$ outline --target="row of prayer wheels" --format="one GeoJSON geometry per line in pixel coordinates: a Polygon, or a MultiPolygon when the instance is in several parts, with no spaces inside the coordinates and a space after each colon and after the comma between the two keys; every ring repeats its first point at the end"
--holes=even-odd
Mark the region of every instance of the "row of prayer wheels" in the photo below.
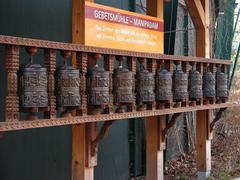
{"type": "MultiPolygon", "coordinates": [[[[176,65],[176,69],[171,73],[164,67],[164,63],[162,63],[156,73],[149,72],[144,61],[140,61],[140,66],[138,69],[135,80],[133,73],[126,68],[123,64],[124,58],[117,58],[120,62],[119,66],[115,69],[112,77],[110,77],[110,73],[98,65],[97,60],[94,67],[89,70],[87,74],[87,83],[86,93],[88,97],[88,105],[98,108],[105,108],[109,103],[111,93],[113,94],[113,99],[114,105],[122,106],[134,103],[134,87],[136,87],[136,104],[142,106],[140,105],[152,104],[155,100],[158,102],[168,102],[172,100],[176,102],[186,101],[187,99],[194,100],[198,100],[202,98],[216,98],[227,99],[228,95],[227,85],[228,83],[228,77],[219,64],[216,73],[212,73],[206,69],[202,75],[196,68],[196,63],[193,63],[191,70],[187,73],[183,71],[180,62],[176,65]],[[110,91],[110,79],[113,78],[113,92],[110,91]]],[[[48,106],[48,80],[47,69],[38,64],[33,64],[32,54],[34,54],[33,50],[29,51],[30,57],[30,63],[20,69],[20,83],[19,88],[20,104],[21,108],[40,108],[48,106]]],[[[66,61],[70,54],[63,53],[64,65],[57,69],[55,77],[56,83],[55,94],[57,97],[57,107],[73,109],[81,105],[80,88],[80,74],[79,70],[67,65],[66,61]]]]}

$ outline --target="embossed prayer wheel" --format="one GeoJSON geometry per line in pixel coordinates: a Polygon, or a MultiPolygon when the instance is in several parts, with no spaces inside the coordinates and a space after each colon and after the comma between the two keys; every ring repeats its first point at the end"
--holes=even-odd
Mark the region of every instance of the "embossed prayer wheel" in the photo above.
{"type": "Polygon", "coordinates": [[[192,70],[190,70],[189,75],[189,80],[188,78],[189,82],[188,81],[189,89],[189,99],[192,100],[198,100],[202,98],[203,97],[202,88],[202,74],[198,71],[196,69],[196,63],[193,63],[192,68],[192,70]]]}
{"type": "Polygon", "coordinates": [[[166,69],[163,67],[161,67],[161,68],[157,70],[156,79],[156,98],[158,102],[168,102],[172,100],[172,76],[170,72],[166,69]]]}
{"type": "Polygon", "coordinates": [[[186,73],[181,69],[181,65],[179,63],[176,67],[176,70],[174,70],[173,75],[173,97],[174,101],[179,102],[184,101],[188,99],[188,78],[186,73]]]}
{"type": "Polygon", "coordinates": [[[228,98],[228,77],[226,73],[225,75],[225,73],[221,71],[221,66],[219,66],[216,73],[216,96],[217,98],[226,99],[228,98]]]}
{"type": "Polygon", "coordinates": [[[120,57],[120,66],[116,69],[114,70],[113,79],[113,88],[114,100],[114,104],[119,105],[124,105],[131,104],[133,100],[133,77],[132,72],[128,70],[129,69],[123,67],[122,62],[124,58],[120,57]]]}
{"type": "Polygon", "coordinates": [[[141,64],[140,66],[140,70],[138,71],[137,72],[137,83],[136,87],[137,91],[137,104],[141,105],[144,104],[152,104],[154,100],[155,96],[154,91],[154,86],[155,86],[153,73],[151,73],[147,70],[145,69],[144,65],[141,64]]]}
{"type": "Polygon", "coordinates": [[[99,68],[97,63],[88,73],[87,82],[88,101],[88,104],[92,106],[98,106],[103,107],[109,103],[109,72],[105,71],[104,68],[99,68]]]}
{"type": "Polygon", "coordinates": [[[203,97],[208,99],[211,98],[215,98],[216,93],[215,88],[215,77],[214,73],[208,71],[208,69],[207,67],[207,72],[206,70],[203,74],[203,97]]]}
{"type": "Polygon", "coordinates": [[[20,107],[23,108],[40,108],[47,107],[48,105],[48,97],[47,86],[48,80],[47,73],[47,69],[43,67],[39,64],[33,64],[32,61],[32,55],[38,51],[34,48],[33,48],[26,49],[30,55],[30,62],[26,65],[24,67],[20,68],[19,74],[20,78],[19,88],[20,100],[20,107]]]}
{"type": "Polygon", "coordinates": [[[79,91],[80,87],[79,70],[73,68],[66,65],[63,65],[57,69],[56,77],[57,83],[57,104],[58,108],[71,108],[80,106],[81,101],[80,100],[80,95],[79,91]]]}

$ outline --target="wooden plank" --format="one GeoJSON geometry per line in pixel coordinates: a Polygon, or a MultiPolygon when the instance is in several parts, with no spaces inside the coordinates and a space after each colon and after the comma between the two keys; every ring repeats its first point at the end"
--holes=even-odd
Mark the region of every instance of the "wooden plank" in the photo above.
{"type": "MultiPolygon", "coordinates": [[[[36,47],[46,49],[64,50],[89,53],[94,53],[111,55],[120,56],[127,56],[143,58],[155,59],[160,62],[163,58],[165,60],[180,61],[196,62],[197,61],[206,63],[223,64],[231,64],[233,63],[229,60],[224,61],[221,59],[217,59],[211,58],[211,59],[203,57],[181,56],[165,55],[161,53],[163,52],[157,53],[147,53],[132,51],[121,50],[106,48],[100,48],[96,47],[86,46],[80,44],[66,43],[51,41],[42,40],[26,38],[1,35],[0,36],[0,45],[11,45],[32,47],[36,47]]],[[[200,50],[202,49],[198,49],[198,51],[200,50]]]]}
{"type": "Polygon", "coordinates": [[[240,107],[240,104],[226,103],[222,103],[224,104],[213,104],[197,106],[182,107],[174,108],[170,108],[158,110],[146,111],[127,112],[123,113],[106,114],[98,115],[72,116],[74,117],[68,118],[64,117],[60,118],[45,119],[41,119],[32,121],[20,121],[10,122],[12,121],[6,122],[0,122],[0,132],[12,131],[28,129],[37,128],[50,127],[67,125],[76,124],[81,124],[89,122],[99,122],[104,121],[119,120],[133,118],[147,117],[178,113],[196,111],[201,110],[214,109],[240,107]]]}
{"type": "Polygon", "coordinates": [[[146,3],[147,11],[147,15],[148,15],[160,18],[162,20],[164,19],[164,15],[163,10],[164,6],[163,5],[164,1],[162,0],[147,0],[146,3]]]}
{"type": "Polygon", "coordinates": [[[211,110],[204,110],[200,111],[197,111],[196,133],[196,139],[197,159],[197,168],[199,172],[204,173],[209,173],[211,169],[211,143],[209,134],[210,134],[209,130],[210,128],[210,124],[212,120],[211,110]]]}
{"type": "MultiPolygon", "coordinates": [[[[197,111],[196,130],[196,139],[197,159],[198,179],[205,179],[209,176],[211,169],[211,142],[210,138],[211,136],[210,127],[210,123],[212,120],[212,115],[211,117],[212,110],[201,110],[197,111]]],[[[196,56],[201,57],[210,58],[210,50],[209,27],[209,0],[185,0],[187,6],[188,6],[190,14],[196,29],[196,56]]]]}
{"type": "MultiPolygon", "coordinates": [[[[154,117],[148,117],[146,123],[146,154],[147,158],[146,165],[146,179],[149,180],[163,180],[164,178],[164,172],[163,174],[164,167],[163,150],[164,146],[162,140],[163,139],[161,135],[161,129],[160,125],[164,125],[158,121],[160,121],[159,117],[160,118],[161,117],[161,120],[165,120],[164,116],[152,116],[154,117]]],[[[162,20],[164,19],[163,12],[164,4],[164,0],[147,0],[147,15],[148,15],[160,18],[162,20]]],[[[164,52],[160,52],[158,53],[162,53],[164,52]]]]}
{"type": "Polygon", "coordinates": [[[194,25],[196,29],[204,29],[206,25],[205,22],[206,24],[205,15],[204,8],[203,8],[201,0],[185,0],[186,5],[188,9],[188,11],[192,19],[194,25]]]}
{"type": "Polygon", "coordinates": [[[86,141],[86,124],[80,124],[78,125],[73,125],[72,130],[72,180],[93,180],[93,172],[94,174],[93,168],[89,167],[86,166],[86,152],[85,150],[87,142],[86,141]]]}
{"type": "MultiPolygon", "coordinates": [[[[87,126],[86,124],[82,124],[80,125],[73,125],[72,128],[72,180],[93,180],[94,178],[94,168],[92,167],[88,167],[86,166],[87,156],[87,147],[89,147],[89,140],[87,132],[87,126]]],[[[85,26],[84,13],[85,13],[84,9],[85,1],[93,1],[91,0],[72,0],[72,42],[78,44],[84,44],[85,42],[85,26]]],[[[76,68],[77,62],[76,64],[76,59],[77,58],[73,57],[73,64],[76,68]]]]}
{"type": "Polygon", "coordinates": [[[163,180],[164,178],[164,152],[163,150],[165,149],[163,145],[161,134],[161,129],[165,128],[164,127],[165,116],[154,116],[147,118],[146,123],[146,158],[146,180],[163,180]]]}

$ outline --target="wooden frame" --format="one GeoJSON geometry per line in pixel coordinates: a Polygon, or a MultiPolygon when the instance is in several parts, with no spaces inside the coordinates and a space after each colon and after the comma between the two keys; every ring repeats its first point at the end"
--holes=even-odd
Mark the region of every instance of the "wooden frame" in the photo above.
{"type": "MultiPolygon", "coordinates": [[[[73,44],[13,37],[0,35],[0,45],[6,46],[6,56],[8,75],[8,94],[6,98],[6,120],[0,123],[0,132],[10,131],[24,129],[47,127],[67,125],[72,125],[72,180],[94,180],[94,168],[97,164],[97,148],[99,141],[103,138],[110,126],[113,120],[142,117],[147,117],[146,123],[147,125],[147,180],[157,180],[164,179],[163,172],[164,167],[163,152],[165,148],[165,137],[168,126],[165,122],[165,114],[175,114],[192,111],[197,111],[197,165],[199,172],[199,178],[206,177],[211,169],[211,159],[210,148],[212,135],[210,126],[212,121],[212,109],[224,108],[236,106],[235,104],[227,103],[198,104],[193,105],[187,104],[183,106],[175,108],[171,106],[159,109],[154,107],[150,110],[138,111],[134,108],[129,112],[125,113],[114,113],[110,104],[108,114],[96,115],[87,115],[86,84],[81,85],[80,92],[82,99],[82,104],[76,111],[73,117],[56,117],[56,98],[54,94],[54,77],[53,75],[56,68],[56,51],[60,51],[64,50],[71,51],[73,55],[73,65],[81,71],[80,79],[85,83],[88,62],[90,54],[102,54],[107,61],[105,65],[108,71],[113,72],[113,62],[114,56],[128,56],[132,62],[132,70],[135,69],[136,58],[144,58],[148,59],[150,68],[155,72],[156,65],[157,61],[162,60],[166,61],[170,70],[174,62],[182,61],[186,64],[197,61],[202,69],[203,64],[209,63],[213,68],[217,63],[226,66],[232,62],[213,59],[207,59],[209,56],[209,35],[208,31],[209,23],[209,0],[185,0],[196,29],[197,44],[196,45],[198,58],[194,57],[171,56],[167,55],[126,51],[100,48],[84,46],[84,0],[73,0],[73,7],[72,16],[73,20],[72,29],[72,40],[73,44]],[[19,114],[20,112],[18,104],[19,100],[17,93],[17,71],[19,67],[19,47],[33,47],[45,49],[45,62],[48,72],[48,91],[50,102],[49,106],[46,110],[45,115],[46,119],[27,121],[19,121],[19,114]],[[97,134],[96,127],[98,121],[106,121],[99,135],[97,134]]],[[[147,14],[158,17],[163,19],[163,0],[147,0],[147,14]]],[[[185,69],[186,73],[189,70],[185,69]]]]}

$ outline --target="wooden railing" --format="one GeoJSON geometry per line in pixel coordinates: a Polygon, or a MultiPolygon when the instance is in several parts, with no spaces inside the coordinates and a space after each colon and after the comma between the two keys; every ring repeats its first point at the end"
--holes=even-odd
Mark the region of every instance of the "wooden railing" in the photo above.
{"type": "Polygon", "coordinates": [[[5,115],[5,119],[2,119],[0,123],[0,131],[9,131],[23,129],[46,127],[90,122],[107,121],[122,119],[153,116],[200,110],[223,108],[234,106],[234,104],[222,101],[218,101],[215,99],[210,101],[205,99],[195,102],[188,100],[181,104],[173,102],[166,106],[162,105],[155,101],[147,110],[139,111],[136,108],[136,103],[134,100],[126,113],[119,113],[113,110],[114,109],[112,89],[112,80],[110,79],[110,100],[106,108],[108,109],[99,115],[89,115],[86,88],[86,77],[89,66],[96,56],[94,55],[96,54],[103,56],[105,70],[109,72],[111,78],[113,73],[115,57],[118,56],[122,56],[127,57],[129,71],[130,70],[135,76],[136,72],[136,62],[142,59],[146,59],[147,63],[147,67],[149,71],[155,73],[161,62],[164,63],[166,68],[172,73],[173,69],[175,63],[181,63],[184,72],[188,73],[191,63],[196,62],[197,64],[197,70],[202,74],[205,68],[209,68],[211,72],[215,73],[217,65],[221,65],[225,73],[227,73],[227,66],[231,64],[231,61],[225,61],[217,59],[212,59],[192,57],[178,56],[127,51],[84,46],[83,45],[40,40],[7,36],[0,35],[0,46],[5,46],[5,51],[7,75],[7,90],[5,115]],[[36,49],[44,49],[44,62],[41,63],[47,68],[48,76],[48,88],[49,104],[48,108],[43,109],[44,115],[43,119],[32,120],[20,119],[20,115],[22,111],[19,107],[18,85],[19,53],[21,48],[28,48],[33,47],[36,49]],[[72,59],[76,61],[75,65],[80,71],[80,87],[81,105],[77,108],[77,112],[71,117],[61,117],[57,115],[56,104],[56,96],[54,90],[55,84],[55,79],[54,74],[56,70],[56,54],[58,51],[63,52],[71,52],[72,56],[72,59]]]}

